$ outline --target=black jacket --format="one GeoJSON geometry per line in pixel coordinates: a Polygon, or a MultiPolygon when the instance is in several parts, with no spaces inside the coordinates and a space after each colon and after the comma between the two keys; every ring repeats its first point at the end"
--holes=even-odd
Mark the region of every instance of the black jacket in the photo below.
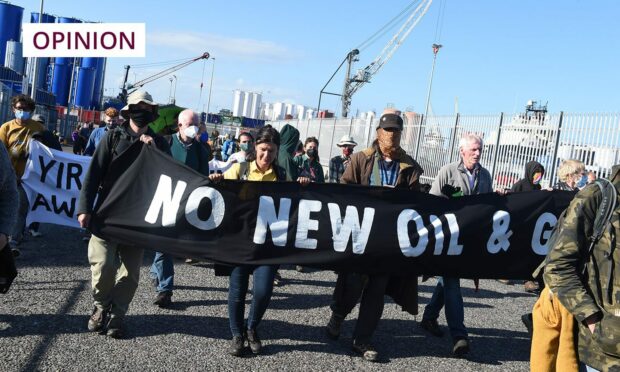
{"type": "Polygon", "coordinates": [[[544,176],[544,167],[539,163],[535,161],[530,161],[525,166],[525,173],[524,178],[520,180],[512,186],[511,191],[514,192],[523,192],[530,191],[541,190],[541,184],[533,184],[533,177],[536,172],[541,172],[544,176]]]}
{"type": "MultiPolygon", "coordinates": [[[[84,179],[81,191],[78,205],[77,214],[93,213],[95,199],[100,187],[103,186],[107,172],[109,171],[111,162],[136,142],[139,141],[139,137],[133,136],[128,128],[128,124],[116,127],[117,128],[106,132],[101,140],[94,153],[88,170],[84,179]]],[[[156,147],[165,153],[170,154],[170,147],[166,140],[162,137],[155,134],[149,127],[145,134],[153,137],[156,147]]]]}

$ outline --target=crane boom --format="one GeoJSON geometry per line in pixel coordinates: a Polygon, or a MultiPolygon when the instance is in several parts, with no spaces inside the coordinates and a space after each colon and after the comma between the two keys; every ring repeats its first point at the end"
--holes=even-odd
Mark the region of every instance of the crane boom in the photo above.
{"type": "Polygon", "coordinates": [[[353,94],[359,90],[364,84],[368,83],[373,76],[388,62],[396,51],[402,44],[428,10],[433,0],[422,0],[398,31],[392,38],[377,57],[368,65],[364,68],[358,71],[354,78],[347,76],[347,81],[344,88],[342,96],[342,116],[347,117],[353,94]]]}
{"type": "Polygon", "coordinates": [[[187,66],[199,60],[211,58],[209,52],[204,52],[203,54],[197,57],[181,63],[164,70],[139,81],[132,84],[126,84],[127,77],[129,69],[129,66],[126,66],[125,83],[123,86],[122,92],[120,97],[123,102],[126,103],[127,96],[136,90],[149,83],[169,74],[187,66]],[[134,89],[130,92],[128,92],[129,89],[134,89]]]}

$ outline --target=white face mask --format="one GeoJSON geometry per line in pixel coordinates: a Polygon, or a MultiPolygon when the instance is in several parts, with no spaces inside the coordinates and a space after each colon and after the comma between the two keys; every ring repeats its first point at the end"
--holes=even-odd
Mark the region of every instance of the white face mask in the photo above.
{"type": "Polygon", "coordinates": [[[198,134],[199,130],[197,126],[193,126],[193,125],[184,129],[183,133],[186,137],[194,139],[197,134],[198,134]]]}

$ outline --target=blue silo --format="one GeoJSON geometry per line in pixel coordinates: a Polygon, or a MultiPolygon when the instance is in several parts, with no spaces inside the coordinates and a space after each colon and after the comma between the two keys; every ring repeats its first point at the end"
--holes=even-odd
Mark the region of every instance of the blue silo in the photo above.
{"type": "Polygon", "coordinates": [[[6,50],[6,45],[9,40],[20,41],[21,31],[21,25],[23,14],[23,8],[6,2],[0,2],[0,66],[4,66],[6,50]]]}
{"type": "Polygon", "coordinates": [[[77,84],[75,92],[75,105],[87,109],[93,108],[93,92],[95,85],[98,62],[98,58],[94,58],[84,57],[82,61],[81,65],[78,69],[77,84]]]}
{"type": "MultiPolygon", "coordinates": [[[[59,57],[54,58],[52,74],[52,91],[56,98],[57,105],[64,106],[68,106],[69,92],[71,81],[74,58],[72,57],[59,57]]],[[[57,20],[58,23],[81,23],[81,21],[73,18],[59,17],[57,20]]]]}
{"type": "Polygon", "coordinates": [[[93,93],[93,100],[92,105],[95,110],[101,110],[101,103],[103,96],[103,88],[105,72],[106,58],[97,58],[96,76],[95,81],[93,93]]]}
{"type": "MultiPolygon", "coordinates": [[[[36,80],[35,86],[39,89],[45,90],[49,90],[48,77],[50,66],[50,58],[37,58],[37,69],[36,80]]],[[[55,23],[56,19],[54,16],[44,13],[43,12],[42,23],[55,23]]],[[[39,23],[39,12],[32,12],[30,20],[31,23],[39,23]]]]}

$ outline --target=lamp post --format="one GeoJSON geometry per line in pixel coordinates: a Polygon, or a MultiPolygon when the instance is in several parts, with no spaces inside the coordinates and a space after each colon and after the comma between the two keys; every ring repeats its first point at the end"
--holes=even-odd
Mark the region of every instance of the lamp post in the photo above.
{"type": "Polygon", "coordinates": [[[173,75],[174,81],[174,87],[172,95],[172,99],[171,103],[174,105],[176,102],[176,91],[177,79],[176,75],[173,75]]]}
{"type": "MultiPolygon", "coordinates": [[[[33,75],[31,97],[36,103],[36,94],[37,88],[36,83],[37,75],[38,59],[39,58],[35,57],[31,59],[31,60],[34,66],[33,75]]],[[[40,10],[38,19],[38,23],[41,24],[42,22],[43,14],[44,0],[41,0],[40,5],[40,10]]],[[[26,84],[26,93],[28,88],[26,84]]]]}
{"type": "Polygon", "coordinates": [[[173,78],[171,77],[169,78],[170,84],[169,99],[169,103],[172,103],[173,98],[172,97],[173,80],[173,78]]]}
{"type": "Polygon", "coordinates": [[[211,57],[213,58],[211,58],[213,62],[212,67],[210,83],[209,90],[207,106],[207,112],[206,110],[207,118],[207,122],[210,108],[210,104],[212,91],[212,87],[214,74],[215,58],[211,57]]]}
{"type": "Polygon", "coordinates": [[[421,143],[421,136],[422,132],[423,124],[426,125],[430,101],[431,92],[436,60],[437,55],[440,48],[442,48],[442,44],[433,44],[432,47],[434,56],[433,59],[432,68],[430,76],[426,104],[425,110],[423,118],[423,122],[421,122],[418,130],[417,143],[415,154],[415,159],[418,159],[419,150],[421,143]]]}

